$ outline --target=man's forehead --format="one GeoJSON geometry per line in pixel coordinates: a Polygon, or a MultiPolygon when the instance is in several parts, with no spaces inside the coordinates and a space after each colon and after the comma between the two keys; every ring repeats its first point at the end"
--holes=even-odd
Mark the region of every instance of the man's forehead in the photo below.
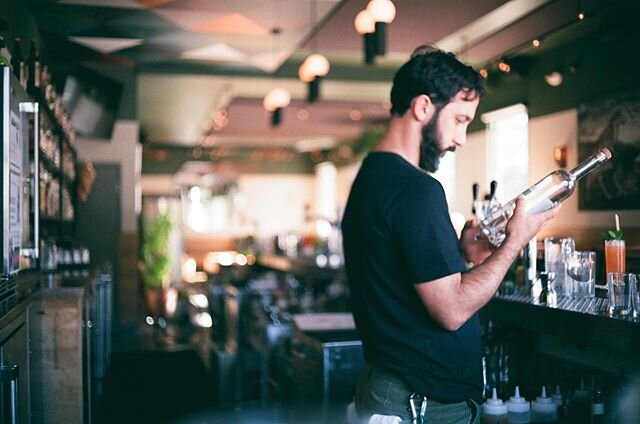
{"type": "Polygon", "coordinates": [[[474,113],[479,103],[480,97],[472,92],[460,90],[450,101],[445,107],[446,108],[457,111],[466,111],[474,113]]]}

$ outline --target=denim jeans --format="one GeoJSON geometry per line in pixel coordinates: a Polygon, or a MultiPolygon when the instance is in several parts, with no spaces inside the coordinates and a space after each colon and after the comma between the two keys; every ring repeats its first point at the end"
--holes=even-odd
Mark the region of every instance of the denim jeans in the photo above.
{"type": "MultiPolygon", "coordinates": [[[[356,411],[361,422],[366,423],[371,415],[375,414],[399,416],[403,423],[411,423],[412,418],[409,406],[409,398],[413,392],[400,377],[380,367],[366,364],[357,382],[355,399],[356,411]]],[[[473,400],[447,404],[428,399],[424,423],[429,424],[480,424],[480,408],[473,400]]]]}

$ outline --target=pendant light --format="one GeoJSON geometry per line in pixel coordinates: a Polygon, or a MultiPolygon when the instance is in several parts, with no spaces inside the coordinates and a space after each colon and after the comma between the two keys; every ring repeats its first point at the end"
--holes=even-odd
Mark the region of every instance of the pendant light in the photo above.
{"type": "MultiPolygon", "coordinates": [[[[271,116],[271,125],[275,127],[279,126],[282,120],[282,109],[286,107],[290,104],[291,98],[290,93],[285,88],[279,87],[274,87],[266,94],[263,100],[263,107],[271,116]]],[[[273,28],[272,33],[274,38],[280,34],[280,28],[273,28]]],[[[274,43],[274,57],[276,57],[276,53],[275,42],[274,43]]]]}
{"type": "MultiPolygon", "coordinates": [[[[301,81],[307,83],[308,87],[308,93],[307,98],[308,102],[313,102],[319,98],[320,82],[322,77],[325,77],[328,73],[330,69],[330,64],[327,58],[316,52],[308,56],[303,62],[298,71],[298,75],[301,81]]],[[[316,22],[316,2],[314,1],[311,7],[311,25],[312,29],[315,28],[316,22]]],[[[313,39],[314,41],[316,33],[314,34],[313,39]]],[[[314,52],[317,49],[313,48],[314,52]]]]}
{"type": "Polygon", "coordinates": [[[394,20],[396,13],[395,6],[391,0],[370,0],[366,9],[374,20],[375,24],[376,54],[378,55],[382,55],[386,54],[386,41],[387,25],[394,20]]]}
{"type": "Polygon", "coordinates": [[[282,109],[290,105],[291,97],[289,93],[285,88],[277,87],[270,90],[265,97],[263,101],[263,106],[265,110],[271,114],[271,126],[277,126],[281,123],[282,115],[282,109]]]}
{"type": "Polygon", "coordinates": [[[375,28],[375,21],[368,10],[364,9],[357,14],[354,23],[356,31],[363,36],[363,46],[365,62],[367,64],[373,64],[375,59],[376,51],[375,28]]]}

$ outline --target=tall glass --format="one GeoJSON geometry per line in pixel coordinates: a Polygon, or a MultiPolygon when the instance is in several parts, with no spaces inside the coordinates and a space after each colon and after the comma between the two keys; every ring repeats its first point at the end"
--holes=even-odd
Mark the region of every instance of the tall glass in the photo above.
{"type": "Polygon", "coordinates": [[[588,251],[574,251],[569,256],[567,262],[567,275],[572,285],[572,294],[575,299],[595,298],[595,276],[596,252],[588,251]]]}
{"type": "Polygon", "coordinates": [[[606,273],[615,272],[626,272],[626,260],[625,262],[626,253],[625,240],[605,240],[605,253],[606,273]]]}
{"type": "Polygon", "coordinates": [[[547,273],[553,272],[555,276],[553,283],[554,288],[558,296],[571,296],[573,292],[573,287],[572,282],[567,276],[567,268],[566,268],[568,256],[575,250],[575,241],[569,237],[560,238],[554,237],[546,237],[544,241],[545,269],[547,273]]]}
{"type": "Polygon", "coordinates": [[[636,275],[629,273],[623,273],[613,272],[607,274],[607,278],[609,299],[609,308],[612,316],[625,316],[629,314],[632,308],[632,296],[636,275]]]}

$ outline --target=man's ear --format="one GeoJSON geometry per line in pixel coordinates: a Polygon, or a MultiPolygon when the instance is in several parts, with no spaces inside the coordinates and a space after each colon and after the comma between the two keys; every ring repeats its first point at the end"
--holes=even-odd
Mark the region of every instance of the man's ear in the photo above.
{"type": "Polygon", "coordinates": [[[415,97],[412,102],[411,109],[413,115],[415,119],[424,124],[426,124],[433,116],[435,112],[435,107],[431,100],[429,96],[425,94],[422,94],[415,97]]]}

